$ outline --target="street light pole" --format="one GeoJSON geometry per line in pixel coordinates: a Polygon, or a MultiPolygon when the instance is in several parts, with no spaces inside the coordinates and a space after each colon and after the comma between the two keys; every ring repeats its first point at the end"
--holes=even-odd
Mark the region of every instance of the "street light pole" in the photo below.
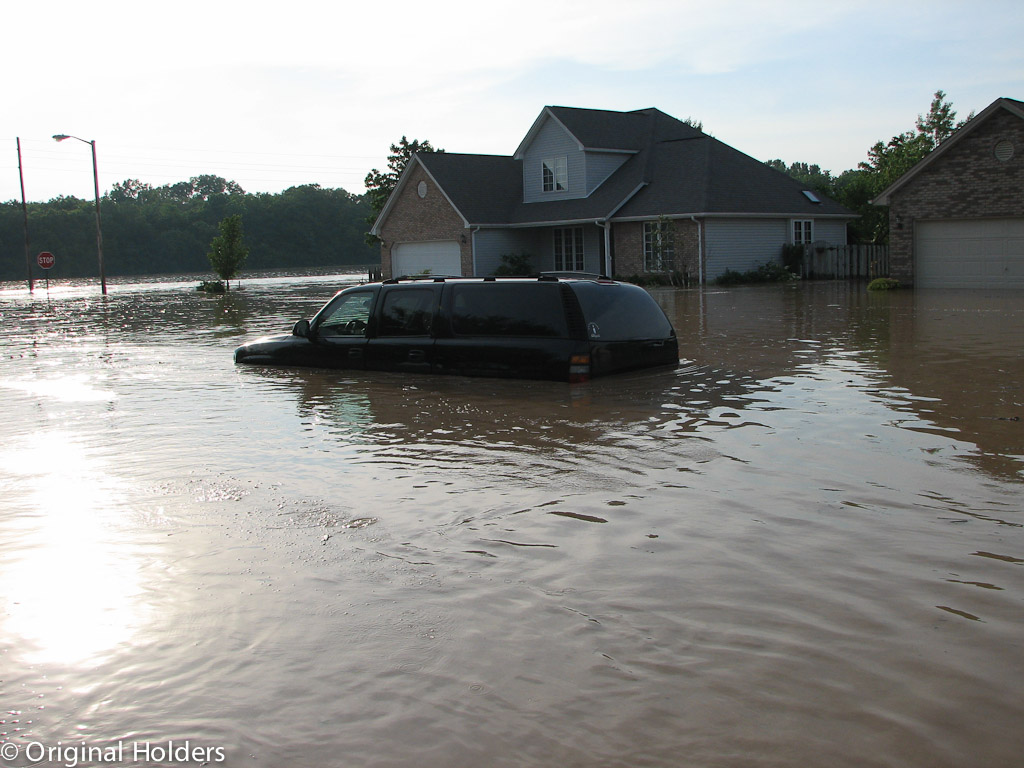
{"type": "Polygon", "coordinates": [[[96,140],[87,140],[74,136],[62,134],[52,136],[58,142],[71,138],[78,140],[91,146],[94,177],[95,208],[98,260],[102,294],[106,296],[107,292],[103,261],[102,238],[100,218],[100,200],[96,151],[96,140]]]}

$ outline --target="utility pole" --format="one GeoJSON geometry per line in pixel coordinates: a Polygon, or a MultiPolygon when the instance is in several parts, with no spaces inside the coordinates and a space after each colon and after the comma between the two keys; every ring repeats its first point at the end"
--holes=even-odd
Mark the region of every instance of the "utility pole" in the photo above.
{"type": "Polygon", "coordinates": [[[20,137],[16,138],[18,158],[19,173],[22,201],[24,233],[24,242],[27,276],[28,286],[30,293],[33,291],[33,282],[30,257],[29,252],[30,246],[28,225],[27,206],[25,198],[25,193],[20,142],[20,137]]]}

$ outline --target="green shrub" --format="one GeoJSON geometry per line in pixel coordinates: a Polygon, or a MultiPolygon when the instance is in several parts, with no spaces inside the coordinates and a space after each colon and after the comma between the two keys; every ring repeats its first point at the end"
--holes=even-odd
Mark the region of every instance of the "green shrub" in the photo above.
{"type": "Polygon", "coordinates": [[[627,282],[646,287],[688,287],[690,283],[689,273],[677,271],[663,273],[652,273],[641,275],[635,273],[627,277],[616,275],[612,278],[622,282],[627,282]]]}
{"type": "Polygon", "coordinates": [[[742,283],[746,281],[743,273],[728,268],[723,274],[716,278],[715,283],[719,285],[733,285],[742,283]]]}
{"type": "Polygon", "coordinates": [[[799,274],[803,263],[805,246],[801,244],[786,244],[782,246],[782,262],[785,267],[792,272],[799,274]]]}
{"type": "Polygon", "coordinates": [[[204,281],[195,289],[198,291],[215,294],[224,294],[226,290],[224,282],[218,280],[216,281],[204,281]]]}
{"type": "Polygon", "coordinates": [[[869,283],[867,287],[868,291],[885,291],[895,289],[899,287],[899,283],[897,280],[890,278],[876,278],[869,283]]]}
{"type": "Polygon", "coordinates": [[[778,262],[770,261],[752,270],[742,273],[728,269],[714,281],[719,285],[731,285],[751,283],[785,282],[800,279],[797,275],[778,262]]]}
{"type": "Polygon", "coordinates": [[[534,272],[531,263],[532,256],[526,253],[520,254],[503,254],[501,257],[502,264],[495,269],[493,273],[496,276],[528,276],[534,272]]]}

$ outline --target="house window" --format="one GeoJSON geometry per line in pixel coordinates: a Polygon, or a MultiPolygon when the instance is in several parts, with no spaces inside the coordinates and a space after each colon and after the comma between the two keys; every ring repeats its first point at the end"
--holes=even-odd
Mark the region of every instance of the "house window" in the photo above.
{"type": "Polygon", "coordinates": [[[674,235],[671,222],[659,221],[657,222],[644,222],[644,270],[648,272],[670,272],[675,270],[674,247],[674,235]]]}
{"type": "Polygon", "coordinates": [[[565,191],[568,189],[567,176],[567,158],[564,156],[560,157],[546,159],[542,161],[542,188],[544,192],[554,192],[565,191]]]}
{"type": "Polygon", "coordinates": [[[573,228],[562,228],[553,230],[554,238],[554,269],[558,272],[582,272],[584,268],[584,239],[582,226],[573,228]]]}
{"type": "Polygon", "coordinates": [[[793,243],[799,245],[813,243],[813,220],[794,220],[793,225],[793,243]]]}

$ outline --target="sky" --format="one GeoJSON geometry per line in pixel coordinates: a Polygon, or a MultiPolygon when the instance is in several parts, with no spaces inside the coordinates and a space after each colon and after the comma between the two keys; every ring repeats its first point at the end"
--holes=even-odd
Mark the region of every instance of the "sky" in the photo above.
{"type": "Polygon", "coordinates": [[[962,119],[1004,96],[1024,100],[1024,3],[999,0],[884,0],[616,0],[439,0],[428,2],[211,0],[168,3],[50,0],[5,6],[0,34],[3,100],[0,109],[0,201],[20,200],[18,138],[27,200],[44,201],[61,195],[93,199],[92,161],[88,143],[50,138],[60,133],[95,142],[101,195],[127,178],[158,186],[210,173],[235,181],[248,192],[278,193],[292,186],[315,184],[361,194],[370,168],[385,169],[390,145],[406,135],[452,152],[512,155],[546,104],[627,111],[655,107],[671,115],[702,122],[705,132],[756,159],[812,163],[838,174],[866,159],[869,146],[912,128],[917,115],[927,113],[934,92],[942,88],[962,119]]]}

